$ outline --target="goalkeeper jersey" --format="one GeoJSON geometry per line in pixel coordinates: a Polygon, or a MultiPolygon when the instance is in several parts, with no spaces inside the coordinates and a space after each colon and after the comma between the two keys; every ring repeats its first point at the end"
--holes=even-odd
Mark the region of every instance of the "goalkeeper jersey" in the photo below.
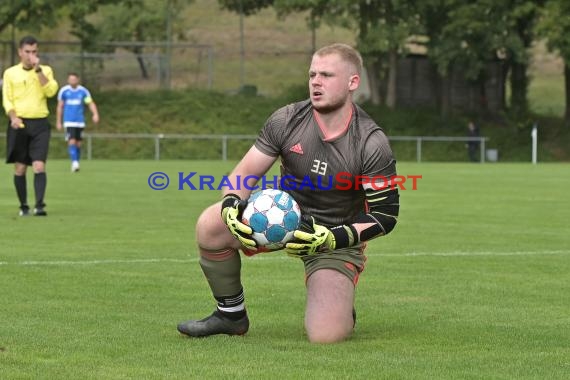
{"type": "Polygon", "coordinates": [[[58,100],[63,102],[63,127],[75,127],[84,128],[85,126],[84,111],[85,105],[90,104],[93,100],[89,91],[84,86],[78,85],[75,89],[70,85],[66,85],[60,89],[58,96],[58,100]]]}
{"type": "Polygon", "coordinates": [[[260,151],[268,155],[281,157],[281,179],[282,188],[291,194],[299,204],[303,212],[313,216],[323,225],[334,226],[352,222],[357,215],[366,211],[365,193],[361,184],[357,190],[354,183],[356,176],[365,176],[369,178],[382,176],[388,179],[396,175],[396,163],[387,138],[382,129],[358,106],[354,104],[351,118],[344,133],[333,140],[327,139],[325,133],[320,128],[310,99],[280,108],[271,115],[258,135],[255,145],[260,151]],[[353,184],[347,189],[347,183],[341,178],[350,178],[353,184]]]}

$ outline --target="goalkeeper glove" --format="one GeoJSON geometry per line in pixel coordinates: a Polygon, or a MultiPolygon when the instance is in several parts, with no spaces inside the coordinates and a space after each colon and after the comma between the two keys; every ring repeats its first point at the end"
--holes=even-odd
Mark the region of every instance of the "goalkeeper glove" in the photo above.
{"type": "Polygon", "coordinates": [[[301,257],[309,255],[313,255],[325,251],[334,250],[336,247],[336,240],[334,235],[331,230],[324,226],[317,224],[313,216],[303,216],[299,229],[295,231],[293,236],[297,239],[285,245],[285,250],[288,255],[294,257],[301,257]]]}
{"type": "Polygon", "coordinates": [[[247,200],[243,200],[238,196],[234,194],[228,194],[222,199],[221,212],[222,219],[227,226],[230,232],[235,238],[239,240],[242,245],[249,250],[256,251],[257,249],[257,243],[253,240],[252,235],[253,231],[251,227],[241,222],[243,212],[247,205],[247,200]]]}

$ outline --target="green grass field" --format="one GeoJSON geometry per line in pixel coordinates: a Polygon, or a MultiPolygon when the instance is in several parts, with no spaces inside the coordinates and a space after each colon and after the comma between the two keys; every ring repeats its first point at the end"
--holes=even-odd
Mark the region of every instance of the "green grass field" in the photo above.
{"type": "Polygon", "coordinates": [[[337,345],[310,345],[302,330],[305,295],[302,263],[277,252],[243,260],[243,279],[252,326],[246,337],[215,337],[193,340],[179,336],[175,328],[178,321],[208,315],[215,307],[197,261],[193,226],[200,210],[220,197],[217,191],[176,190],[177,172],[223,175],[236,163],[215,161],[83,161],[81,173],[71,174],[66,159],[48,162],[48,218],[18,218],[10,166],[4,166],[0,183],[0,379],[40,378],[51,379],[235,378],[514,379],[567,379],[570,373],[570,238],[567,230],[570,213],[568,164],[399,164],[400,175],[421,174],[417,191],[402,190],[400,222],[392,234],[369,244],[367,266],[357,290],[358,321],[353,339],[337,345]],[[149,174],[160,170],[172,177],[169,189],[153,192],[146,183],[149,174]]]}

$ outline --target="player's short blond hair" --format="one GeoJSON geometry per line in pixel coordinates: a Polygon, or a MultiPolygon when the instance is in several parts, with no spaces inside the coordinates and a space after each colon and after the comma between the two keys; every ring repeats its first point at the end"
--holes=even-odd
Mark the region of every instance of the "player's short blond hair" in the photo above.
{"type": "Polygon", "coordinates": [[[345,61],[349,63],[353,66],[356,71],[358,75],[361,75],[363,65],[363,61],[361,55],[357,50],[350,46],[346,44],[339,43],[335,43],[330,45],[322,47],[313,54],[320,57],[332,54],[337,54],[345,61]]]}

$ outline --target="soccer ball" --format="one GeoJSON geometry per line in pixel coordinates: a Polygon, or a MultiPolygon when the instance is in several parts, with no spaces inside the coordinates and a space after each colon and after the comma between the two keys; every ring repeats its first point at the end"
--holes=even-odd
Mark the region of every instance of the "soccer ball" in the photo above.
{"type": "Polygon", "coordinates": [[[253,231],[253,238],[259,246],[271,251],[282,249],[289,240],[293,239],[293,232],[299,227],[301,216],[300,207],[290,194],[280,190],[274,189],[266,189],[255,193],[249,198],[248,203],[243,213],[242,218],[243,223],[250,226],[253,231]]]}

